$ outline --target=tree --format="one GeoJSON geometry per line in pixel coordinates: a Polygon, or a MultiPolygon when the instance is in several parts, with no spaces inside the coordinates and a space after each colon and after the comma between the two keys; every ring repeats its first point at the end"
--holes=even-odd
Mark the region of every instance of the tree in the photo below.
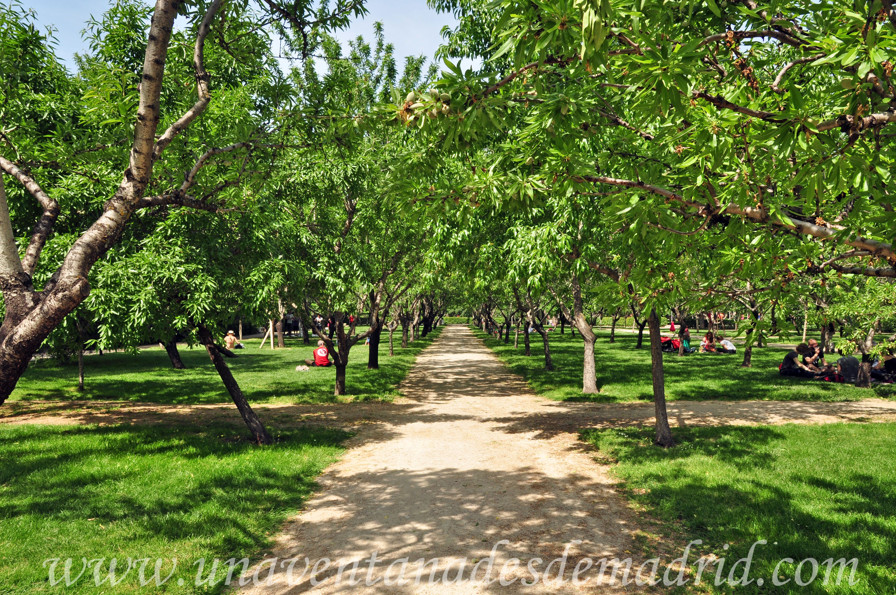
{"type": "MultiPolygon", "coordinates": [[[[76,126],[64,118],[51,123],[52,133],[46,146],[35,129],[4,130],[3,143],[18,155],[14,161],[0,155],[0,169],[21,184],[38,203],[41,211],[23,257],[19,255],[12,219],[26,219],[28,207],[9,209],[6,192],[0,192],[0,288],[3,292],[5,308],[0,334],[0,404],[8,397],[32,356],[52,330],[90,294],[89,271],[120,239],[130,220],[141,210],[163,207],[189,207],[211,211],[221,207],[212,200],[240,182],[248,162],[232,158],[264,144],[258,140],[270,130],[232,128],[230,134],[241,139],[223,146],[186,133],[201,129],[210,111],[228,122],[232,105],[220,110],[212,100],[215,88],[206,61],[206,41],[211,38],[225,41],[222,56],[234,51],[234,61],[256,64],[254,51],[239,45],[244,33],[262,21],[283,23],[283,30],[297,24],[296,35],[306,35],[307,29],[344,25],[350,16],[364,13],[360,2],[341,3],[333,10],[315,8],[311,3],[281,4],[268,0],[258,7],[259,14],[235,13],[236,19],[217,20],[223,2],[214,0],[201,10],[182,6],[172,0],[157,0],[148,29],[147,41],[143,47],[142,74],[121,77],[122,98],[116,103],[108,85],[85,89],[84,96],[104,118],[114,108],[112,123],[133,120],[133,132],[117,137],[132,139],[119,184],[110,192],[111,197],[74,232],[70,247],[42,287],[35,286],[34,277],[41,252],[53,234],[61,213],[60,201],[39,182],[41,167],[26,168],[26,149],[40,155],[55,149],[64,157],[89,154],[92,146],[115,152],[124,148],[116,141],[104,142],[109,136],[93,111],[72,110],[76,126]],[[170,51],[172,36],[192,40],[192,57],[170,51]],[[189,74],[195,85],[195,99],[187,100],[177,76],[189,74]],[[188,26],[175,32],[174,21],[181,8],[187,13],[188,26]]],[[[4,121],[29,121],[22,112],[33,108],[43,80],[22,77],[4,88],[4,121]]],[[[3,26],[14,33],[2,43],[21,44],[34,37],[25,17],[4,8],[3,26]]],[[[44,48],[22,60],[16,55],[16,68],[28,64],[29,73],[47,63],[53,72],[61,71],[51,53],[44,48]]],[[[251,112],[275,121],[271,104],[255,103],[247,89],[241,89],[251,112]]],[[[25,198],[21,194],[14,196],[17,206],[25,198]]],[[[262,64],[267,74],[274,65],[262,64]]]]}

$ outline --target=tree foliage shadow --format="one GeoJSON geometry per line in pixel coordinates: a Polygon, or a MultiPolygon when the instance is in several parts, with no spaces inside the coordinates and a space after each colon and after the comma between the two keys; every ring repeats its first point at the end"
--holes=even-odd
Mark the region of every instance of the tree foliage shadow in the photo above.
{"type": "Polygon", "coordinates": [[[583,437],[623,464],[620,473],[625,479],[624,493],[649,515],[664,522],[685,540],[703,539],[702,551],[714,553],[728,561],[722,575],[726,577],[734,561],[747,556],[751,545],[762,539],[768,542],[757,546],[750,578],[763,578],[767,587],[757,584],[735,587],[722,585],[720,592],[766,593],[777,562],[790,558],[796,563],[782,565],[781,577],[793,579],[798,562],[812,557],[819,563],[829,559],[859,559],[858,585],[835,587],[821,584],[821,580],[800,588],[798,592],[815,593],[845,592],[878,593],[891,588],[896,577],[892,563],[896,554],[896,481],[859,472],[846,473],[833,480],[818,470],[781,468],[778,444],[785,445],[786,434],[769,427],[681,428],[678,433],[679,445],[672,450],[652,447],[652,430],[635,428],[583,432],[583,437]],[[718,473],[706,466],[705,460],[729,469],[718,473]]]}

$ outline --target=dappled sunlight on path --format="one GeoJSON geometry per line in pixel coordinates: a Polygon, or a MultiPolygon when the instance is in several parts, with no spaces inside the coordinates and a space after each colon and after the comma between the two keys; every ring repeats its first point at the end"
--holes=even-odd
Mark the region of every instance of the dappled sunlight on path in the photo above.
{"type": "MultiPolygon", "coordinates": [[[[249,593],[351,592],[388,593],[473,593],[488,589],[505,592],[550,593],[579,592],[586,586],[574,587],[569,580],[578,560],[630,557],[632,517],[603,468],[578,449],[574,433],[541,441],[536,430],[508,432],[502,420],[540,413],[549,415],[553,404],[536,396],[463,327],[448,327],[431,347],[424,351],[401,388],[406,397],[380,424],[364,428],[358,437],[361,443],[322,477],[320,493],[308,503],[306,510],[283,530],[270,554],[279,560],[299,558],[290,577],[289,566],[279,565],[273,586],[249,587],[249,593]],[[543,573],[551,560],[561,558],[569,550],[564,581],[523,587],[519,580],[532,577],[525,566],[536,557],[537,572],[543,573]],[[469,580],[474,566],[481,560],[494,560],[491,586],[483,585],[486,564],[481,565],[473,583],[469,580]],[[300,576],[306,563],[321,565],[313,585],[309,574],[300,576]],[[404,576],[411,584],[395,584],[403,561],[409,560],[404,576]],[[354,562],[360,562],[356,585],[351,584],[349,572],[354,562]],[[377,556],[371,583],[366,578],[373,553],[377,556]],[[513,570],[513,558],[519,560],[522,569],[513,570]],[[501,571],[508,586],[497,584],[501,571]],[[415,584],[418,571],[422,582],[415,584]]],[[[580,575],[595,590],[600,574],[594,572],[580,575]]],[[[560,563],[553,565],[550,575],[554,580],[560,563]]]]}

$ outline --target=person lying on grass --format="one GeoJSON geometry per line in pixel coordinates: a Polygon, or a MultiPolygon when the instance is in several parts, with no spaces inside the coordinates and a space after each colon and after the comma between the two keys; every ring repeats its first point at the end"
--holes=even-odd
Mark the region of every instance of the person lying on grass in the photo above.
{"type": "Polygon", "coordinates": [[[323,340],[319,340],[317,349],[313,351],[314,360],[305,360],[305,362],[308,366],[327,367],[331,365],[328,349],[327,349],[323,340]]]}

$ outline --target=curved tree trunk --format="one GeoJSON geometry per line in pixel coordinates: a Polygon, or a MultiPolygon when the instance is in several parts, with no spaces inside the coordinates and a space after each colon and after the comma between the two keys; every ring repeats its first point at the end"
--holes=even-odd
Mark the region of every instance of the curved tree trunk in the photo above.
{"type": "MultiPolygon", "coordinates": [[[[573,296],[573,310],[571,314],[571,334],[574,327],[582,336],[584,346],[583,365],[583,386],[582,393],[587,394],[595,394],[599,392],[596,379],[595,348],[596,336],[584,312],[584,304],[578,279],[575,275],[572,280],[573,296]]],[[[614,317],[614,327],[618,314],[618,309],[614,317]]],[[[564,313],[569,311],[561,305],[564,313]]]]}
{"type": "Polygon", "coordinates": [[[618,315],[618,310],[617,313],[613,315],[611,326],[611,331],[609,341],[609,343],[615,343],[615,335],[616,325],[619,318],[618,315]]]}
{"type": "Polygon", "coordinates": [[[197,328],[200,341],[206,348],[211,360],[242,417],[253,436],[254,441],[258,444],[263,445],[273,444],[273,440],[256,414],[252,409],[220,353],[219,349],[215,344],[208,330],[200,324],[197,328]]]}
{"type": "Polygon", "coordinates": [[[163,344],[163,345],[174,369],[186,369],[178,350],[176,341],[173,337],[163,344]]]}
{"type": "Polygon", "coordinates": [[[651,350],[653,390],[655,404],[656,434],[655,444],[665,448],[672,447],[675,443],[668,420],[664,388],[664,381],[663,358],[659,321],[654,307],[648,318],[651,350]]]}

